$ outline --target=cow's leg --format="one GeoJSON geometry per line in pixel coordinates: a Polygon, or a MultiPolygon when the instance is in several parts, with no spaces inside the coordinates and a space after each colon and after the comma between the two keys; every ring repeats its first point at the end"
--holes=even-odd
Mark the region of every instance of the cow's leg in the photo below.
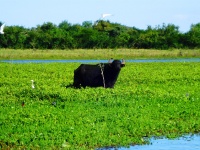
{"type": "Polygon", "coordinates": [[[114,84],[116,83],[111,82],[107,82],[105,86],[105,88],[114,88],[114,84]]]}
{"type": "Polygon", "coordinates": [[[73,83],[73,86],[76,88],[80,88],[80,81],[76,79],[75,79],[73,83]]]}
{"type": "Polygon", "coordinates": [[[77,74],[79,73],[74,73],[74,79],[73,86],[76,88],[80,88],[81,80],[79,75],[77,74]]]}

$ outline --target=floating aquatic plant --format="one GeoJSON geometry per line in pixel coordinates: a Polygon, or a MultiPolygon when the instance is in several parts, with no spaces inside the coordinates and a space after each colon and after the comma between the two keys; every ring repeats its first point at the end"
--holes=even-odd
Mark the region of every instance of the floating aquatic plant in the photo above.
{"type": "Polygon", "coordinates": [[[73,70],[80,64],[76,63],[27,64],[14,64],[0,63],[1,70],[0,79],[0,90],[1,94],[0,101],[0,148],[5,149],[11,148],[16,149],[88,149],[110,146],[125,146],[137,144],[143,144],[148,141],[144,140],[144,137],[159,136],[175,137],[185,133],[195,133],[200,131],[200,109],[199,105],[200,99],[200,67],[200,63],[127,63],[126,67],[122,70],[117,81],[114,89],[94,88],[76,89],[64,87],[73,81],[73,70]],[[33,90],[29,81],[33,79],[37,82],[37,86],[33,90]]]}

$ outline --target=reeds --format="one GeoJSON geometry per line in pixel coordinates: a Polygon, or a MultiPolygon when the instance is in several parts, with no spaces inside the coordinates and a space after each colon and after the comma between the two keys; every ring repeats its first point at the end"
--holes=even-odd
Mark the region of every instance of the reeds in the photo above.
{"type": "Polygon", "coordinates": [[[65,50],[20,50],[4,49],[0,49],[0,59],[29,59],[106,59],[113,58],[122,59],[120,58],[128,59],[149,58],[183,58],[200,57],[200,50],[177,50],[179,49],[171,50],[159,50],[131,49],[85,49],[65,50]]]}

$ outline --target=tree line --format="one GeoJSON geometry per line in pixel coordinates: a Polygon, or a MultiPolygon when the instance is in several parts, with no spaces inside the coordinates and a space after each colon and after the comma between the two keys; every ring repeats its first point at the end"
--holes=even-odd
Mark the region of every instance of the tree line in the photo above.
{"type": "Polygon", "coordinates": [[[181,33],[178,26],[171,24],[166,25],[166,24],[159,25],[155,27],[148,26],[146,30],[142,30],[135,27],[129,27],[122,25],[118,23],[112,23],[109,21],[100,20],[94,24],[92,22],[88,21],[83,22],[82,25],[78,24],[72,24],[66,21],[61,22],[58,26],[50,22],[47,22],[32,28],[26,28],[22,26],[6,26],[4,30],[4,34],[0,35],[0,48],[25,49],[77,49],[81,48],[84,49],[107,48],[131,48],[158,49],[185,48],[200,48],[200,23],[192,24],[189,31],[185,33],[181,33]]]}

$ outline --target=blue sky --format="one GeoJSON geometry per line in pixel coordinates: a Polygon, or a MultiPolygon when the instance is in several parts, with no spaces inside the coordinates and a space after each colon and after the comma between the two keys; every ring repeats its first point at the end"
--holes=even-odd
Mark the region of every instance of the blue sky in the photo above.
{"type": "Polygon", "coordinates": [[[0,19],[1,22],[5,22],[9,26],[17,25],[26,27],[27,28],[36,27],[37,25],[41,25],[46,22],[51,22],[57,25],[63,21],[67,21],[72,24],[81,24],[85,21],[90,21],[94,22],[100,18],[102,13],[109,13],[114,15],[112,16],[106,17],[105,20],[109,20],[110,22],[119,23],[131,27],[135,27],[141,29],[146,29],[148,25],[155,27],[164,23],[167,24],[171,23],[179,27],[179,31],[183,32],[187,32],[192,24],[200,23],[200,17],[199,0],[0,0],[1,4],[0,19]]]}

